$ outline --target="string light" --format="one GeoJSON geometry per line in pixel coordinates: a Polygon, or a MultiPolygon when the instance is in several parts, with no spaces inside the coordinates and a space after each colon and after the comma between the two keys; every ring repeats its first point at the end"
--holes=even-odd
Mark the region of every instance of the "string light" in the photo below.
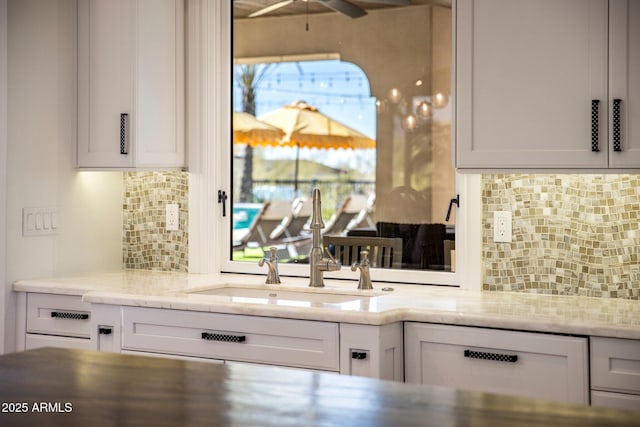
{"type": "Polygon", "coordinates": [[[396,88],[392,88],[389,92],[388,97],[390,101],[394,104],[396,104],[402,99],[402,95],[400,91],[396,88]]]}

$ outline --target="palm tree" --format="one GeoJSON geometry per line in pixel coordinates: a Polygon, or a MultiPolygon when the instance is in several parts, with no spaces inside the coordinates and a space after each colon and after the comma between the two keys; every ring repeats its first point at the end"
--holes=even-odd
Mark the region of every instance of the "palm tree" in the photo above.
{"type": "MultiPolygon", "coordinates": [[[[241,65],[235,68],[236,80],[242,91],[242,111],[254,115],[256,110],[256,90],[260,82],[272,64],[260,65],[256,63],[251,65],[241,65]]],[[[253,148],[248,144],[245,149],[245,154],[239,199],[240,202],[252,202],[253,172],[253,148]]]]}

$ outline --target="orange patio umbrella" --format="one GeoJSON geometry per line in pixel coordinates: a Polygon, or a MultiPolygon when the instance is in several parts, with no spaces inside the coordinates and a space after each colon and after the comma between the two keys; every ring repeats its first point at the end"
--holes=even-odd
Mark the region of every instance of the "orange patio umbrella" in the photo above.
{"type": "Polygon", "coordinates": [[[338,121],[321,113],[317,108],[302,101],[298,101],[284,106],[279,109],[260,117],[261,121],[281,129],[285,132],[285,136],[279,142],[278,146],[297,146],[295,170],[295,190],[297,191],[298,184],[299,148],[336,149],[366,149],[375,148],[376,144],[374,140],[338,121]]]}
{"type": "Polygon", "coordinates": [[[247,144],[253,147],[260,145],[264,146],[269,145],[278,145],[280,140],[285,134],[283,130],[263,122],[259,120],[254,116],[248,113],[233,111],[233,139],[234,143],[240,143],[247,144]]]}

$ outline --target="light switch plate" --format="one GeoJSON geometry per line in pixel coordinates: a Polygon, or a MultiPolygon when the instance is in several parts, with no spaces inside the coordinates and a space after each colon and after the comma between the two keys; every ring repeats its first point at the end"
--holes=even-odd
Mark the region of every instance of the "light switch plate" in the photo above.
{"type": "Polygon", "coordinates": [[[58,233],[58,209],[54,207],[40,207],[36,208],[23,208],[22,232],[23,236],[54,235],[58,233]]]}
{"type": "Polygon", "coordinates": [[[166,231],[175,231],[179,230],[179,205],[170,203],[166,205],[166,231]]]}
{"type": "Polygon", "coordinates": [[[508,243],[512,242],[512,213],[508,211],[494,211],[493,232],[493,238],[494,242],[499,243],[508,243]]]}

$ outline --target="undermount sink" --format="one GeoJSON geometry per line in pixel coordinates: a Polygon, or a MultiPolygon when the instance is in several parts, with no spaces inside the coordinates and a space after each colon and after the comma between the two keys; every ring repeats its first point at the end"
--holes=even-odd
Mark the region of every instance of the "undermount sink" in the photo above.
{"type": "Polygon", "coordinates": [[[231,297],[232,302],[245,302],[302,306],[330,304],[342,304],[367,300],[378,295],[372,294],[363,294],[334,291],[317,291],[293,290],[266,288],[256,288],[234,287],[229,286],[189,292],[193,294],[231,297]]]}

